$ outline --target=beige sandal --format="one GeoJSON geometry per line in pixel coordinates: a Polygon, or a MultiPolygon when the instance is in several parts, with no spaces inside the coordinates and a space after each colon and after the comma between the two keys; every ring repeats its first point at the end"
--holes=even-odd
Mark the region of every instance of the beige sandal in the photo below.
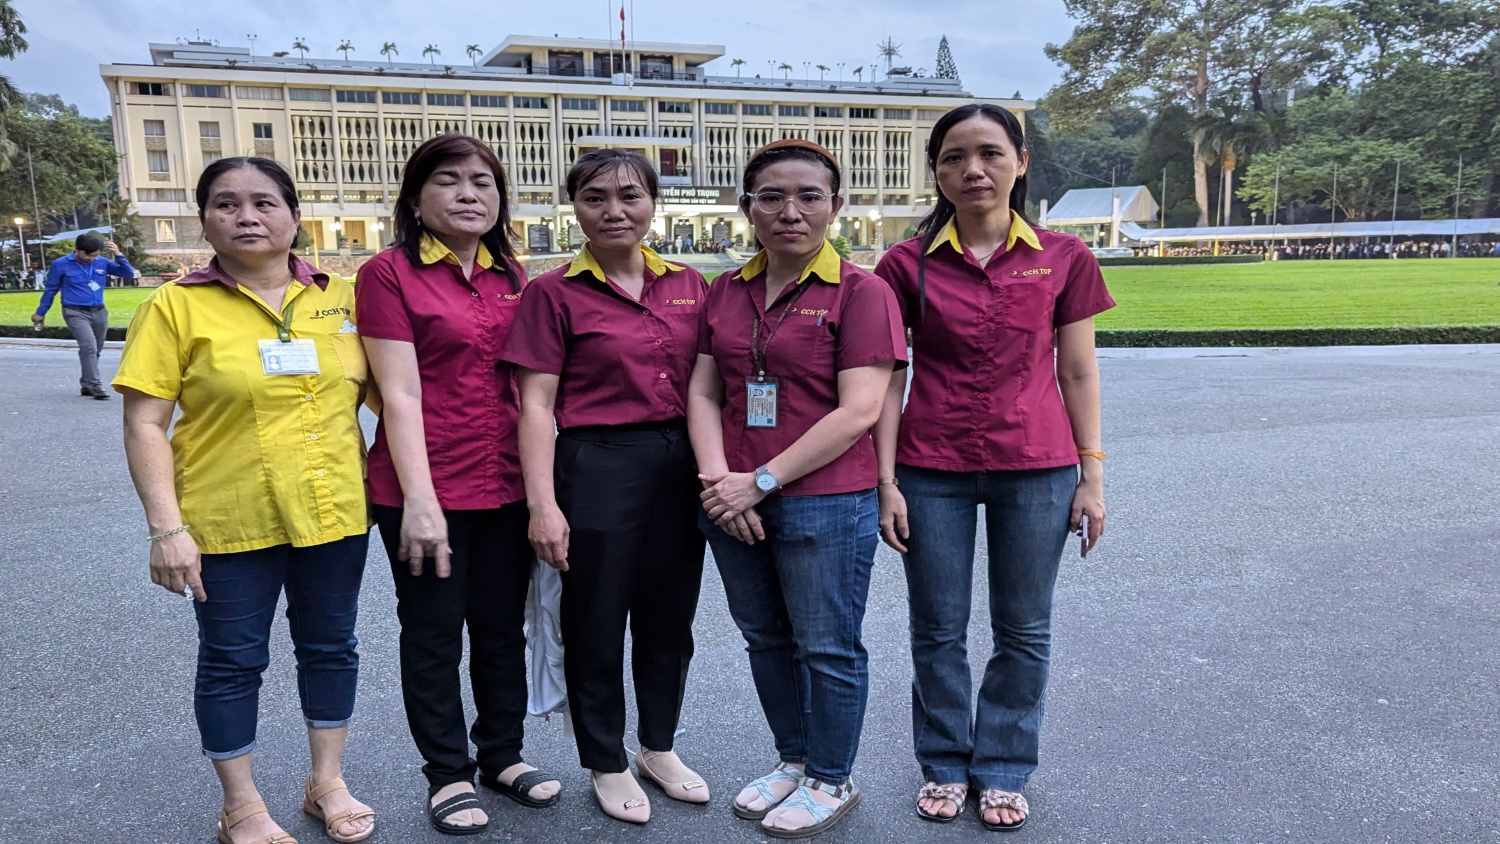
{"type": "Polygon", "coordinates": [[[343,835],[337,831],[339,827],[349,822],[369,818],[374,818],[376,814],[373,809],[349,809],[327,817],[317,801],[330,794],[339,791],[348,791],[346,784],[341,778],[335,778],[316,785],[310,782],[306,784],[303,811],[310,816],[323,822],[328,836],[339,844],[354,844],[368,838],[373,834],[375,826],[373,822],[365,831],[351,835],[343,835]]]}
{"type": "MultiPolygon", "coordinates": [[[[231,812],[221,811],[218,821],[216,838],[220,844],[235,844],[228,831],[250,817],[261,814],[270,815],[264,802],[257,800],[245,804],[231,812]]],[[[265,838],[255,844],[298,844],[295,838],[285,832],[265,838]]]]}
{"type": "Polygon", "coordinates": [[[994,788],[982,790],[978,807],[981,824],[990,831],[1015,831],[1024,826],[1029,817],[1029,803],[1022,794],[994,788]],[[1020,820],[1011,824],[990,822],[983,817],[987,811],[997,810],[1007,809],[1022,816],[1020,820]]]}

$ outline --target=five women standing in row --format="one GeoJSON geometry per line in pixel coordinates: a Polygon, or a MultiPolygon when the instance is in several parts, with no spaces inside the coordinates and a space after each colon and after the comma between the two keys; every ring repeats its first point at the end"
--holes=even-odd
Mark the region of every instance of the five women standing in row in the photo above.
{"type": "MultiPolygon", "coordinates": [[[[706,535],[716,561],[779,759],[736,794],[731,808],[775,838],[808,838],[837,824],[861,799],[851,777],[868,695],[868,658],[860,635],[878,534],[904,554],[911,600],[915,748],[926,779],[916,809],[927,820],[952,821],[975,785],[985,826],[1014,829],[1029,811],[1021,791],[1036,762],[1056,572],[1069,529],[1083,530],[1086,550],[1102,531],[1098,383],[1091,317],[1112,304],[1091,254],[1074,238],[1032,229],[1023,218],[1027,156],[1019,123],[1007,111],[978,104],[953,111],[936,125],[928,151],[942,197],[913,240],[894,246],[873,274],[839,258],[825,235],[841,206],[839,165],[827,149],[800,139],[770,143],[747,162],[741,203],[762,248],[745,266],[713,283],[641,246],[656,211],[657,176],[639,154],[606,150],[581,155],[566,184],[588,244],[570,263],[527,283],[509,245],[503,168],[482,142],[454,134],[427,141],[408,162],[398,203],[396,244],[360,269],[357,326],[381,400],[367,488],[397,584],[403,700],[428,781],[428,815],[438,831],[471,835],[487,828],[473,779],[533,808],[555,804],[561,784],[521,759],[526,693],[522,620],[532,555],[563,572],[562,618],[570,711],[581,760],[606,815],[643,824],[651,809],[625,753],[624,636],[628,625],[639,715],[636,772],[678,801],[707,803],[710,788],[673,750],[689,665],[706,535]],[[965,642],[977,504],[986,504],[995,649],[972,717],[965,642]],[[468,627],[476,720],[466,737],[458,668],[468,627]],[[917,372],[903,413],[909,329],[917,372]]],[[[331,466],[293,466],[311,485],[271,493],[281,515],[255,537],[218,537],[224,515],[169,478],[228,468],[185,448],[198,427],[222,431],[233,399],[188,399],[191,372],[232,358],[212,353],[263,309],[274,324],[246,386],[283,429],[296,428],[306,459],[343,441],[316,427],[329,413],[350,452],[363,446],[352,420],[365,378],[351,301],[310,311],[343,319],[331,336],[291,312],[296,291],[339,289],[286,254],[296,225],[295,191],[275,163],[253,158],[223,168],[198,189],[226,193],[221,255],[207,272],[232,298],[210,302],[184,282],[164,287],[136,320],[117,384],[127,391],[128,449],[153,533],[153,579],[175,590],[204,587],[246,552],[270,546],[282,572],[305,544],[366,538],[363,515],[345,517],[331,466]],[[293,287],[252,281],[278,274],[237,260],[255,242],[271,245],[293,287]],[[185,413],[168,454],[163,429],[179,396],[185,413]],[[197,565],[196,537],[231,555],[197,565]],[[295,502],[318,529],[302,532],[295,502]]],[[[342,580],[333,558],[265,577],[267,598],[316,571],[317,612],[292,624],[315,764],[306,803],[339,842],[369,836],[374,816],[337,779],[337,755],[353,700],[353,610],[363,556],[342,580]]],[[[200,658],[200,726],[226,787],[221,841],[261,840],[280,833],[249,785],[245,717],[216,712],[209,699],[251,700],[263,667],[268,610],[255,609],[258,658],[221,672],[200,658]],[[216,673],[232,674],[233,695],[217,688],[216,673]]],[[[214,652],[212,600],[199,604],[201,652],[214,652]]],[[[286,475],[246,448],[243,478],[286,475]]]]}

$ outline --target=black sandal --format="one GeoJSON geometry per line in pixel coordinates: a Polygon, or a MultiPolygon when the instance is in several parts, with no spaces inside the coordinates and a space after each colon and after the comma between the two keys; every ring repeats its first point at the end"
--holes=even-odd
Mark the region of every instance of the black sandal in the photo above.
{"type": "Polygon", "coordinates": [[[444,834],[460,836],[475,835],[486,831],[489,826],[489,821],[479,825],[462,826],[446,823],[447,818],[458,812],[473,809],[483,809],[474,792],[464,792],[456,795],[434,806],[429,804],[429,819],[433,828],[444,834]]]}
{"type": "Polygon", "coordinates": [[[915,814],[923,820],[938,823],[950,823],[963,813],[967,803],[968,786],[964,784],[939,784],[927,781],[920,789],[914,807],[915,814]],[[955,814],[948,816],[924,811],[920,802],[931,799],[952,802],[956,807],[955,814]]]}
{"type": "Polygon", "coordinates": [[[1029,803],[1022,794],[998,789],[985,789],[981,793],[978,809],[980,822],[987,830],[1005,832],[1020,830],[1029,818],[1029,803]],[[1011,824],[999,823],[993,824],[984,819],[985,811],[1007,809],[1022,814],[1021,820],[1011,824]]]}
{"type": "Polygon", "coordinates": [[[508,785],[501,781],[497,775],[480,774],[479,780],[481,784],[506,796],[519,804],[532,808],[545,808],[558,804],[561,794],[561,790],[549,798],[540,800],[530,796],[529,791],[539,784],[550,781],[558,781],[556,777],[538,770],[532,770],[520,774],[508,785]]]}

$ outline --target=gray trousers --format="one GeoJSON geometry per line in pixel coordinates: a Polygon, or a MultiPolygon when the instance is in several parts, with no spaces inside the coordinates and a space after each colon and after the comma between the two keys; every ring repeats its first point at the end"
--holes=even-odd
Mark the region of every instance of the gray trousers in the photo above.
{"type": "Polygon", "coordinates": [[[99,371],[99,359],[103,352],[108,324],[108,313],[106,307],[95,310],[84,310],[64,306],[62,311],[64,320],[78,344],[81,372],[80,385],[82,389],[103,389],[99,371]]]}

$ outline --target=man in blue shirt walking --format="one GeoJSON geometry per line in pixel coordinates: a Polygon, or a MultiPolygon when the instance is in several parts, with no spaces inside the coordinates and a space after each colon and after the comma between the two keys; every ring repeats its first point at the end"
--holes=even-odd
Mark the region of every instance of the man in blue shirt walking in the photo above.
{"type": "Polygon", "coordinates": [[[31,321],[39,327],[60,289],[63,318],[78,344],[81,368],[80,395],[108,401],[110,394],[104,389],[99,372],[99,361],[104,345],[108,323],[108,313],[104,303],[104,290],[109,275],[127,279],[134,277],[134,270],[113,241],[106,241],[96,234],[88,233],[77,237],[73,254],[56,259],[50,266],[41,299],[31,321]],[[98,254],[106,247],[110,257],[103,258],[98,254]]]}

